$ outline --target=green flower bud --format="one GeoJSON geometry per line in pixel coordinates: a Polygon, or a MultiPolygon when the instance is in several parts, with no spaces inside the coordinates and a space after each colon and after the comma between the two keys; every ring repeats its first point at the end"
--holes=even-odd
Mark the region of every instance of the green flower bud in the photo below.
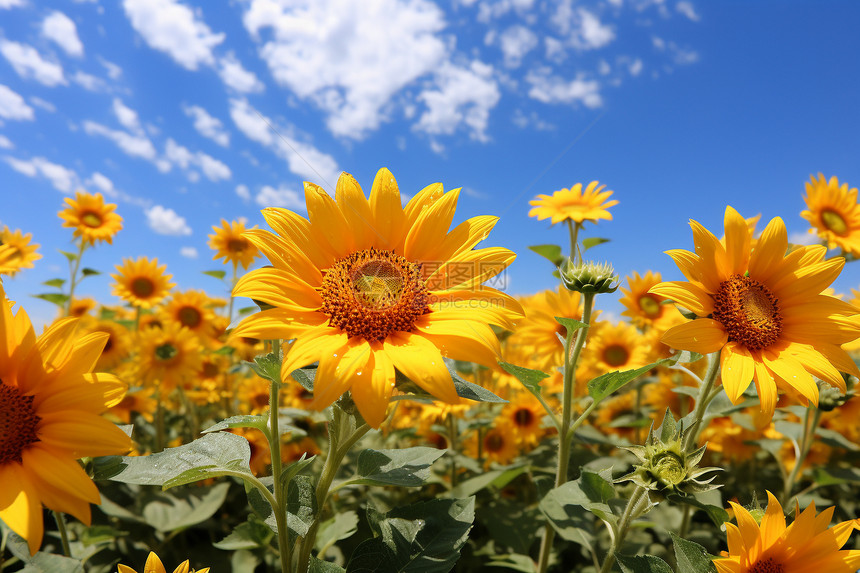
{"type": "Polygon", "coordinates": [[[819,394],[818,409],[825,412],[831,411],[843,405],[852,397],[851,393],[847,394],[843,394],[839,388],[835,388],[824,382],[818,380],[819,394]]]}
{"type": "Polygon", "coordinates": [[[561,278],[567,289],[583,293],[611,293],[618,289],[619,283],[619,278],[610,263],[584,262],[575,266],[569,258],[560,269],[561,278]]]}

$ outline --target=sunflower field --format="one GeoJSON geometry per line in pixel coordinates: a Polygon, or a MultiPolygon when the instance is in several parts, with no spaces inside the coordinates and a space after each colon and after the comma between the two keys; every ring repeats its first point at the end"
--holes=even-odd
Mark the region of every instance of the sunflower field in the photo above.
{"type": "MultiPolygon", "coordinates": [[[[489,571],[610,573],[856,573],[860,566],[860,397],[860,290],[838,294],[830,286],[860,255],[860,206],[857,189],[820,174],[807,181],[803,216],[819,243],[794,246],[778,213],[748,218],[727,205],[722,229],[708,229],[691,219],[692,242],[666,252],[685,280],[667,281],[647,267],[621,278],[609,263],[598,261],[600,227],[612,224],[613,191],[594,180],[533,198],[529,215],[569,229],[570,244],[533,246],[559,283],[555,289],[514,298],[497,281],[517,255],[489,237],[498,218],[478,215],[452,226],[460,192],[432,183],[403,203],[395,177],[383,167],[366,193],[350,174],[341,174],[334,197],[312,182],[304,185],[308,218],[281,207],[262,210],[268,228],[246,228],[243,222],[223,220],[213,226],[208,244],[226,268],[207,272],[232,294],[222,299],[201,290],[176,290],[168,267],[148,257],[116,259],[111,288],[123,304],[116,307],[76,294],[83,279],[104,272],[86,265],[91,249],[109,250],[124,221],[116,206],[82,190],[57,208],[76,248],[64,253],[70,273],[46,282],[46,292],[32,294],[57,305],[57,317],[38,334],[22,301],[10,302],[0,282],[0,572],[117,573],[259,572],[326,573],[489,571]],[[621,289],[621,320],[602,316],[602,297],[621,289]]],[[[41,259],[30,233],[5,227],[0,232],[0,274],[5,282],[41,259]]]]}

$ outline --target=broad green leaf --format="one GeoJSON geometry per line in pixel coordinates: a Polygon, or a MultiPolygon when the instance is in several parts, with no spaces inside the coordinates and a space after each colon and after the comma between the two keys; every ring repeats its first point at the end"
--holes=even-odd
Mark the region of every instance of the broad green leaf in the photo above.
{"type": "Polygon", "coordinates": [[[857,444],[849,440],[839,432],[826,428],[816,428],[816,435],[820,441],[831,447],[840,448],[855,452],[860,450],[860,445],[857,444]]]}
{"type": "Polygon", "coordinates": [[[815,482],[820,485],[834,485],[852,482],[856,483],[860,483],[860,469],[855,468],[823,467],[815,467],[813,473],[815,482]]]}
{"type": "Polygon", "coordinates": [[[783,420],[774,421],[774,429],[781,434],[789,438],[800,442],[805,431],[803,424],[783,420]]]}
{"type": "Polygon", "coordinates": [[[303,470],[313,464],[317,456],[313,456],[306,458],[307,453],[303,453],[300,459],[283,468],[280,481],[282,485],[289,483],[297,475],[303,470]]]}
{"type": "MultiPolygon", "coordinates": [[[[249,504],[255,515],[261,519],[274,533],[278,533],[277,521],[271,505],[263,496],[257,488],[249,482],[245,481],[243,483],[245,489],[249,504]]],[[[259,479],[272,495],[274,490],[272,476],[264,476],[259,479]]]]}
{"type": "Polygon", "coordinates": [[[566,483],[552,490],[541,500],[539,507],[559,534],[567,540],[582,543],[582,535],[591,536],[592,524],[593,519],[585,512],[589,512],[608,523],[614,528],[617,520],[609,503],[615,496],[615,490],[611,483],[601,475],[584,469],[579,479],[566,483]]]}
{"type": "Polygon", "coordinates": [[[215,547],[224,550],[254,549],[259,548],[267,548],[274,534],[270,528],[268,527],[251,513],[249,520],[239,525],[228,535],[222,540],[211,544],[215,547]]]}
{"type": "Polygon", "coordinates": [[[313,556],[311,556],[309,564],[308,573],[345,573],[345,569],[337,565],[337,564],[321,560],[313,556]]]}
{"type": "Polygon", "coordinates": [[[60,278],[55,278],[41,283],[46,286],[58,288],[62,288],[66,281],[60,278]]]}
{"type": "Polygon", "coordinates": [[[23,573],[83,573],[84,569],[80,561],[71,558],[42,551],[38,552],[31,557],[27,541],[11,531],[6,542],[6,547],[11,553],[25,564],[23,569],[17,570],[23,573]]]}
{"type": "Polygon", "coordinates": [[[541,394],[540,385],[541,381],[549,377],[549,375],[539,370],[531,369],[505,362],[500,361],[499,366],[507,372],[518,379],[529,391],[538,396],[541,394]]]}
{"type": "Polygon", "coordinates": [[[60,293],[42,293],[44,294],[31,295],[35,298],[38,298],[52,303],[62,308],[65,305],[69,298],[68,295],[60,293]]]}
{"type": "Polygon", "coordinates": [[[204,434],[238,427],[247,428],[256,428],[262,430],[266,428],[268,421],[268,417],[260,415],[236,415],[221,421],[205,429],[200,433],[204,434]]]}
{"type": "Polygon", "coordinates": [[[686,504],[705,511],[717,527],[721,527],[726,522],[730,520],[729,514],[721,507],[704,503],[690,495],[668,494],[667,499],[676,503],[682,504],[686,504]]]}
{"type": "Polygon", "coordinates": [[[314,388],[314,383],[316,372],[316,368],[304,368],[295,370],[291,373],[291,377],[295,380],[306,390],[312,393],[314,388]]]}
{"type": "Polygon", "coordinates": [[[528,554],[535,540],[535,533],[542,529],[546,522],[544,517],[536,506],[524,504],[520,501],[500,498],[483,503],[476,510],[477,520],[486,526],[497,552],[505,548],[509,548],[516,553],[528,554]]]}
{"type": "Polygon", "coordinates": [[[287,526],[291,534],[302,537],[306,536],[312,523],[317,510],[315,487],[311,476],[297,475],[291,480],[287,495],[287,526]]]}
{"type": "MultiPolygon", "coordinates": [[[[650,555],[625,556],[620,554],[616,554],[616,558],[620,567],[624,573],[674,573],[666,562],[656,556],[650,555]]],[[[688,573],[685,569],[683,573],[688,573]]]]}
{"type": "Polygon", "coordinates": [[[81,270],[81,272],[83,277],[98,275],[103,274],[99,271],[91,268],[86,267],[81,270]]]}
{"type": "Polygon", "coordinates": [[[75,261],[78,257],[79,256],[75,253],[67,252],[66,251],[58,250],[58,252],[59,252],[65,256],[69,262],[71,262],[75,261]]]}
{"type": "Polygon", "coordinates": [[[503,488],[511,481],[523,473],[529,470],[529,466],[523,465],[521,466],[499,470],[488,471],[460,483],[444,495],[444,497],[463,498],[471,496],[487,487],[492,486],[496,488],[503,488]]]}
{"type": "Polygon", "coordinates": [[[594,237],[584,238],[582,242],[583,251],[587,250],[591,248],[610,241],[610,239],[604,238],[594,237]]]}
{"type": "Polygon", "coordinates": [[[201,523],[211,518],[219,509],[224,504],[231,483],[223,482],[208,488],[192,488],[179,491],[159,492],[143,508],[142,515],[146,523],[157,530],[164,533],[182,529],[201,523]]]}
{"type": "Polygon", "coordinates": [[[560,324],[566,328],[567,334],[569,337],[575,332],[580,329],[589,327],[589,325],[580,321],[571,318],[563,317],[559,317],[557,316],[553,318],[560,324]]]}
{"type": "Polygon", "coordinates": [[[687,573],[716,573],[716,568],[712,561],[711,556],[702,546],[697,543],[679,537],[670,531],[670,535],[673,543],[678,570],[687,573]]]}
{"type": "Polygon", "coordinates": [[[222,280],[226,277],[226,271],[222,270],[211,270],[209,271],[203,271],[202,274],[213,277],[217,279],[222,280]]]}
{"type": "Polygon", "coordinates": [[[597,377],[588,382],[588,391],[590,396],[598,403],[630,382],[657,366],[667,363],[671,359],[663,359],[658,361],[636,369],[624,371],[610,372],[597,377]]]}
{"type": "Polygon", "coordinates": [[[669,358],[670,362],[671,362],[670,367],[674,367],[678,364],[688,364],[697,361],[705,357],[704,355],[694,352],[685,350],[681,351],[669,358]]]}
{"type": "Polygon", "coordinates": [[[359,453],[357,464],[357,476],[347,482],[351,484],[387,486],[391,485],[407,487],[421,487],[430,476],[430,466],[447,451],[434,448],[419,446],[403,449],[378,450],[366,449],[359,453]]]}
{"type": "Polygon", "coordinates": [[[508,570],[517,571],[521,573],[536,573],[537,569],[534,559],[528,555],[520,554],[509,554],[505,555],[495,555],[491,556],[491,561],[484,566],[491,567],[503,568],[508,570]]]}
{"type": "Polygon", "coordinates": [[[273,353],[269,353],[265,355],[255,357],[253,362],[248,362],[252,370],[261,378],[280,385],[281,383],[280,377],[281,363],[280,357],[273,353]]]}
{"type": "Polygon", "coordinates": [[[359,519],[355,511],[345,511],[336,513],[334,517],[322,523],[317,534],[314,547],[318,551],[330,546],[339,540],[346,539],[350,537],[357,532],[359,519]]]}
{"type": "Polygon", "coordinates": [[[129,532],[118,529],[108,525],[91,525],[80,532],[80,541],[86,546],[95,545],[101,543],[113,543],[117,538],[129,535],[129,532]]]}
{"type": "Polygon", "coordinates": [[[528,247],[530,250],[547,259],[557,267],[563,262],[566,257],[562,254],[562,250],[560,246],[552,244],[544,244],[540,245],[534,245],[528,247]]]}

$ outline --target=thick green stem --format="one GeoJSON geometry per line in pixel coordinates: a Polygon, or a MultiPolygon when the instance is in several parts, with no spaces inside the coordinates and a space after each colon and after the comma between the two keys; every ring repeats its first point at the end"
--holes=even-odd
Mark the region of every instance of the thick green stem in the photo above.
{"type": "Polygon", "coordinates": [[[82,256],[86,247],[86,243],[81,237],[79,249],[74,265],[71,270],[69,294],[66,303],[66,316],[70,315],[75,291],[78,281],[78,273],[82,256]]]}
{"type": "Polygon", "coordinates": [[[579,264],[581,260],[580,252],[578,242],[578,233],[582,226],[582,223],[574,223],[570,218],[567,221],[570,237],[570,253],[569,257],[573,264],[579,264]]]}
{"type": "Polygon", "coordinates": [[[804,417],[804,431],[799,449],[798,456],[792,469],[785,482],[782,498],[783,506],[787,505],[791,498],[791,494],[794,488],[796,481],[802,470],[802,466],[810,450],[814,436],[820,422],[822,411],[815,407],[808,407],[804,417]],[[810,421],[810,410],[814,411],[810,421]]]}
{"type": "Polygon", "coordinates": [[[233,315],[234,301],[233,290],[236,284],[237,278],[237,269],[238,263],[235,261],[233,261],[233,265],[232,274],[230,285],[230,293],[228,309],[228,325],[233,319],[233,315]]]}
{"type": "Polygon", "coordinates": [[[694,428],[686,436],[683,446],[685,452],[690,452],[694,450],[698,442],[698,438],[704,428],[702,422],[707,407],[716,394],[712,392],[719,368],[720,361],[719,360],[720,355],[719,351],[708,355],[708,369],[698,395],[691,425],[694,428]]]}
{"type": "Polygon", "coordinates": [[[630,498],[619,522],[611,543],[610,550],[599,573],[608,573],[611,571],[616,559],[616,553],[620,549],[631,523],[641,512],[639,506],[647,489],[637,486],[630,498]]]}
{"type": "Polygon", "coordinates": [[[64,515],[60,511],[53,510],[52,513],[55,519],[58,529],[60,535],[63,553],[66,557],[71,557],[71,553],[67,530],[64,515]]]}
{"type": "MultiPolygon", "coordinates": [[[[456,453],[458,450],[457,435],[457,425],[456,420],[453,415],[449,411],[446,422],[447,422],[448,438],[451,451],[456,453]]],[[[451,457],[451,488],[456,487],[457,483],[457,469],[456,458],[453,454],[451,457]]]]}
{"type": "MultiPolygon", "coordinates": [[[[568,470],[572,438],[576,430],[596,406],[594,402],[573,423],[573,401],[575,385],[574,376],[579,357],[588,335],[590,321],[593,308],[594,293],[583,293],[584,302],[582,320],[586,326],[580,329],[573,336],[567,335],[564,350],[564,360],[562,415],[559,434],[559,449],[555,487],[559,487],[568,481],[568,470]],[[571,342],[575,339],[572,349],[571,342]]],[[[545,573],[548,567],[555,531],[550,523],[546,523],[544,530],[544,535],[541,542],[537,573],[545,573]]]]}
{"type": "Polygon", "coordinates": [[[269,425],[267,435],[272,463],[272,468],[274,487],[274,497],[273,510],[275,514],[278,531],[278,546],[282,573],[288,573],[292,571],[292,549],[289,539],[289,533],[286,521],[287,508],[286,504],[288,483],[281,486],[282,463],[280,443],[279,416],[279,383],[272,381],[270,387],[269,425]]]}

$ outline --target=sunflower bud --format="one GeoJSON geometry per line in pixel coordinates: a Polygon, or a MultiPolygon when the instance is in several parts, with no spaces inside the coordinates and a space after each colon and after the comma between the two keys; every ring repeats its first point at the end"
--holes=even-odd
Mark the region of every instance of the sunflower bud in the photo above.
{"type": "Polygon", "coordinates": [[[644,446],[633,446],[625,448],[636,456],[641,463],[634,466],[634,471],[615,480],[615,483],[629,481],[648,490],[652,500],[656,501],[670,494],[689,495],[715,489],[721,486],[710,483],[716,476],[703,480],[699,479],[705,474],[721,470],[715,467],[698,468],[697,466],[707,448],[705,445],[691,453],[684,452],[683,443],[686,435],[692,428],[677,427],[671,414],[668,409],[662,424],[656,431],[652,429],[649,433],[644,446]]]}
{"type": "Polygon", "coordinates": [[[583,262],[575,265],[569,258],[562,266],[560,272],[563,283],[567,289],[583,293],[611,293],[618,289],[619,283],[619,278],[610,263],[583,262]]]}
{"type": "Polygon", "coordinates": [[[842,393],[840,389],[832,386],[826,382],[818,381],[819,392],[818,409],[825,412],[831,411],[843,405],[854,396],[852,392],[847,393],[842,393]]]}

